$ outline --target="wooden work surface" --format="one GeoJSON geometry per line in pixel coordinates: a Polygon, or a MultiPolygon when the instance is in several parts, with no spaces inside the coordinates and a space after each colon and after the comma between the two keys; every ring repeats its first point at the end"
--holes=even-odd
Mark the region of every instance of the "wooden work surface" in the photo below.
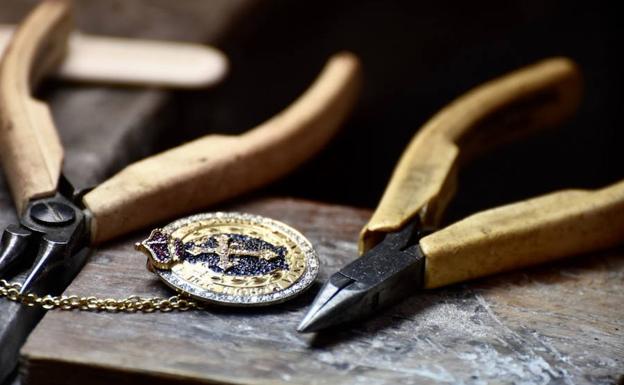
{"type": "MultiPolygon", "coordinates": [[[[444,289],[415,294],[403,303],[367,322],[318,336],[298,334],[295,330],[318,288],[286,304],[260,309],[211,308],[206,311],[159,314],[115,314],[53,311],[47,315],[23,348],[23,374],[27,384],[47,384],[174,383],[178,382],[258,384],[439,383],[613,384],[624,369],[624,295],[621,290],[624,277],[624,253],[620,250],[597,255],[578,257],[556,264],[444,289]]],[[[233,209],[271,216],[293,225],[309,237],[319,253],[321,262],[319,283],[356,255],[356,235],[370,213],[364,210],[286,199],[266,199],[238,205],[233,209]]],[[[119,297],[130,295],[169,295],[170,291],[145,269],[145,257],[133,249],[133,243],[146,237],[147,231],[95,251],[87,266],[68,290],[68,294],[119,297]]]]}

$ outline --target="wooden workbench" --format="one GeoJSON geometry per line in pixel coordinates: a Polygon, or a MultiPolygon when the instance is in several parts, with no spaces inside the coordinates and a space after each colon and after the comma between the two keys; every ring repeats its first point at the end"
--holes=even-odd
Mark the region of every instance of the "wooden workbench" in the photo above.
{"type": "MultiPolygon", "coordinates": [[[[211,308],[206,311],[159,314],[120,314],[65,312],[55,311],[47,315],[24,347],[22,371],[28,384],[234,383],[239,384],[345,384],[526,383],[612,384],[624,370],[624,292],[624,251],[619,250],[588,256],[582,256],[556,264],[438,290],[415,294],[390,310],[366,322],[319,335],[300,335],[295,330],[319,286],[290,303],[262,309],[233,309],[211,308]]],[[[236,205],[233,209],[271,216],[295,226],[310,238],[320,254],[321,264],[319,283],[356,255],[356,235],[369,215],[369,211],[288,199],[264,199],[236,205]]],[[[144,232],[96,251],[87,266],[66,293],[120,298],[129,294],[169,296],[169,291],[145,269],[145,257],[133,249],[133,243],[149,234],[144,232]]]]}
{"type": "MultiPolygon", "coordinates": [[[[204,312],[156,314],[126,314],[49,312],[22,350],[22,384],[149,383],[328,384],[351,383],[392,384],[433,383],[616,384],[624,371],[624,251],[619,249],[444,289],[416,294],[390,310],[364,323],[319,336],[300,335],[293,331],[319,287],[283,306],[254,310],[210,309],[204,312]]],[[[168,95],[158,90],[136,90],[62,86],[46,91],[67,152],[67,172],[87,183],[97,183],[124,164],[166,144],[156,141],[173,121],[168,95]]],[[[218,16],[208,23],[203,1],[186,1],[183,8],[165,0],[153,2],[81,1],[78,20],[96,32],[217,42],[227,28],[220,20],[230,21],[240,11],[241,3],[227,0],[212,3],[218,16]],[[102,15],[113,8],[125,15],[112,31],[102,15]]],[[[289,199],[259,199],[255,197],[234,204],[237,209],[268,215],[282,219],[303,231],[319,251],[322,264],[319,282],[355,256],[357,233],[370,213],[364,210],[289,199]]],[[[133,250],[133,243],[147,235],[143,231],[97,249],[83,272],[68,290],[67,294],[113,296],[170,294],[144,267],[145,257],[133,250]]],[[[16,220],[5,182],[0,180],[0,227],[16,220]]],[[[28,10],[28,2],[9,0],[16,5],[4,22],[28,10]]],[[[11,303],[0,301],[0,328],[10,315],[11,303]]],[[[196,134],[214,127],[200,127],[196,134]]]]}

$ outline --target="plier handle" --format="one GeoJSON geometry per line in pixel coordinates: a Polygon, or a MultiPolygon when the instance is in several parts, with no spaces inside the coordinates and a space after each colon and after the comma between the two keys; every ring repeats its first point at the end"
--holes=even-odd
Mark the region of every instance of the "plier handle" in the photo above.
{"type": "MultiPolygon", "coordinates": [[[[575,112],[581,97],[581,75],[576,65],[567,58],[555,58],[540,62],[478,87],[455,101],[428,121],[409,145],[398,164],[379,205],[360,235],[361,251],[369,249],[381,235],[396,231],[410,221],[417,220],[423,227],[438,228],[444,210],[455,192],[457,171],[461,164],[481,152],[503,143],[560,124],[575,112]]],[[[419,243],[426,257],[424,287],[433,288],[572,255],[612,246],[624,239],[624,180],[596,191],[566,190],[480,212],[422,238],[419,243]]]]}
{"type": "MultiPolygon", "coordinates": [[[[57,294],[65,288],[83,265],[88,247],[169,218],[194,211],[266,184],[288,173],[321,150],[337,131],[357,100],[360,87],[359,60],[352,54],[340,53],[331,58],[321,74],[307,91],[278,115],[241,135],[208,135],[130,165],[93,189],[77,191],[63,175],[63,148],[47,104],[31,96],[36,84],[61,61],[66,51],[68,38],[72,29],[70,1],[65,0],[43,0],[32,12],[13,35],[0,65],[0,158],[21,224],[9,226],[3,235],[0,253],[0,279],[13,275],[25,266],[32,266],[21,288],[21,294],[34,293],[57,294]]],[[[34,309],[20,309],[14,312],[0,331],[0,363],[15,361],[17,350],[42,314],[34,309]]],[[[3,364],[0,370],[0,381],[8,367],[3,364]]]]}
{"type": "Polygon", "coordinates": [[[559,124],[575,112],[581,97],[581,75],[576,65],[567,58],[552,58],[516,71],[473,89],[450,104],[425,123],[406,148],[372,217],[361,233],[359,245],[362,256],[333,275],[322,289],[298,329],[305,332],[314,331],[370,314],[423,288],[434,288],[517,268],[536,264],[575,254],[611,247],[624,240],[624,180],[596,191],[566,190],[480,212],[436,231],[444,211],[456,190],[457,171],[462,164],[479,153],[500,144],[559,124]]]}

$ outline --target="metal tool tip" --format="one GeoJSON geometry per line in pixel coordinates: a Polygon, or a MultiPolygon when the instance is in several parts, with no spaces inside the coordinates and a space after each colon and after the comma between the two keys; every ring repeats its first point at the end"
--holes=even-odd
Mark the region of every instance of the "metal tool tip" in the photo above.
{"type": "Polygon", "coordinates": [[[312,308],[306,315],[297,327],[297,331],[301,333],[312,333],[331,326],[334,324],[335,314],[333,306],[328,306],[324,303],[312,308]]]}
{"type": "Polygon", "coordinates": [[[324,293],[320,293],[313,303],[310,309],[302,320],[298,326],[296,330],[301,333],[308,333],[317,331],[323,328],[322,321],[328,317],[322,315],[327,312],[326,311],[325,305],[327,304],[327,299],[320,295],[324,293]]]}
{"type": "Polygon", "coordinates": [[[302,333],[307,333],[315,331],[311,327],[313,314],[309,313],[308,313],[296,328],[297,332],[302,333]]]}
{"type": "Polygon", "coordinates": [[[35,288],[40,281],[41,277],[44,275],[42,268],[35,268],[27,277],[23,283],[20,289],[20,295],[25,295],[31,292],[35,291],[35,288]]]}
{"type": "Polygon", "coordinates": [[[333,313],[333,308],[332,304],[325,300],[318,301],[318,297],[310,309],[297,327],[297,331],[301,333],[308,333],[315,332],[330,326],[334,322],[331,322],[333,313]]]}
{"type": "Polygon", "coordinates": [[[307,313],[297,328],[297,332],[306,333],[313,332],[321,330],[342,322],[345,318],[349,318],[349,305],[361,298],[362,292],[358,290],[353,290],[354,280],[345,276],[339,272],[333,275],[321,289],[307,313]]]}

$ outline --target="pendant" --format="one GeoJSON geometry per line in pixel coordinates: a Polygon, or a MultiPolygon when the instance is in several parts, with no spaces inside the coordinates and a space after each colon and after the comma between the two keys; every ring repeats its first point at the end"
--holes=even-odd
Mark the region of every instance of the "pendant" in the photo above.
{"type": "Polygon", "coordinates": [[[177,220],[161,228],[153,230],[148,238],[135,246],[148,255],[148,267],[166,284],[177,291],[199,300],[230,306],[262,306],[281,302],[291,299],[309,287],[315,281],[319,268],[318,257],[311,244],[300,232],[281,222],[261,216],[238,213],[219,212],[199,214],[177,220]]]}

